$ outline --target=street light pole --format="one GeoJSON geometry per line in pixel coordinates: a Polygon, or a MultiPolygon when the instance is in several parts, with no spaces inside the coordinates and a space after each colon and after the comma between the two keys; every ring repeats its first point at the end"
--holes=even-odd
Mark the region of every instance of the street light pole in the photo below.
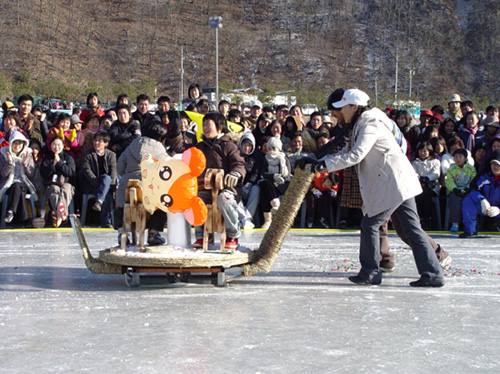
{"type": "Polygon", "coordinates": [[[395,102],[397,100],[398,88],[398,69],[399,57],[397,49],[396,50],[396,58],[395,75],[395,85],[394,98],[395,102]]]}
{"type": "Polygon", "coordinates": [[[215,97],[216,102],[215,105],[217,106],[219,99],[219,89],[218,80],[219,82],[218,76],[219,72],[218,43],[218,29],[223,27],[222,22],[223,18],[219,16],[217,17],[210,17],[209,20],[209,24],[211,28],[215,28],[216,44],[216,99],[215,97]]]}
{"type": "Polygon", "coordinates": [[[183,102],[182,101],[184,97],[183,91],[184,69],[184,63],[183,65],[184,59],[184,46],[182,46],[181,49],[181,59],[180,78],[180,88],[179,92],[180,92],[179,102],[183,102]]]}
{"type": "Polygon", "coordinates": [[[411,98],[412,90],[412,78],[414,74],[415,76],[415,70],[411,70],[410,68],[409,77],[409,98],[411,98]]]}

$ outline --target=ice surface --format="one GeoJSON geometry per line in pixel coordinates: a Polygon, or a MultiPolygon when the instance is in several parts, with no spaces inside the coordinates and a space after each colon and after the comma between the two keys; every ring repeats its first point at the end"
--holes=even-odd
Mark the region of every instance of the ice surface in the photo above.
{"type": "MultiPolygon", "coordinates": [[[[412,289],[407,283],[418,278],[411,252],[393,233],[389,240],[396,254],[397,270],[385,276],[381,286],[364,287],[351,284],[346,278],[359,270],[358,256],[359,232],[305,231],[290,232],[271,272],[235,280],[222,289],[208,284],[189,284],[185,286],[127,288],[121,275],[94,275],[85,268],[81,252],[71,229],[58,231],[2,231],[0,245],[0,373],[119,373],[414,373],[437,372],[462,373],[498,373],[500,365],[499,321],[500,299],[500,257],[499,236],[490,235],[466,240],[457,239],[456,235],[441,234],[433,236],[453,257],[452,267],[446,271],[446,286],[441,289],[412,289]]],[[[84,230],[91,251],[97,256],[98,250],[115,245],[116,233],[111,230],[84,230]]],[[[264,233],[260,231],[246,231],[240,240],[243,245],[256,249],[264,233]]]]}

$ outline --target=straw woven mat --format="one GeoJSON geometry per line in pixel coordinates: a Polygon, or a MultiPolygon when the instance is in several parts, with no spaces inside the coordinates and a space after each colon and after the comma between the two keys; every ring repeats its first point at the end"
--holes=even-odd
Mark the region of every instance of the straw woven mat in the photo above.
{"type": "Polygon", "coordinates": [[[99,260],[105,263],[127,266],[146,267],[173,267],[178,268],[221,267],[229,267],[241,265],[249,263],[253,252],[249,249],[241,246],[234,252],[208,251],[206,252],[180,248],[167,245],[148,248],[148,252],[142,253],[137,251],[137,247],[128,246],[127,251],[119,250],[112,252],[108,249],[100,251],[99,256],[99,260]]]}

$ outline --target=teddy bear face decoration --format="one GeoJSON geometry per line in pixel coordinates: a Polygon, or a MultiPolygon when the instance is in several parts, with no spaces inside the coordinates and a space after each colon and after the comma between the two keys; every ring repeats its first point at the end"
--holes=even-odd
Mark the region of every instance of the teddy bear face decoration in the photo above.
{"type": "Polygon", "coordinates": [[[182,155],[182,159],[167,158],[159,160],[155,160],[149,154],[145,156],[140,165],[141,169],[143,196],[143,204],[147,211],[152,213],[157,209],[172,213],[184,213],[186,219],[192,226],[200,226],[206,221],[207,215],[207,208],[204,202],[197,196],[198,190],[197,177],[204,171],[206,164],[206,160],[204,154],[198,149],[193,147],[185,151],[182,155]]]}

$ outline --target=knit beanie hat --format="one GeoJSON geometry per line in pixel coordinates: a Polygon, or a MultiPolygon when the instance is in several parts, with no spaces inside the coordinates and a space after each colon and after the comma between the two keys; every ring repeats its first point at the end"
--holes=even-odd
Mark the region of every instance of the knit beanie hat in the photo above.
{"type": "Polygon", "coordinates": [[[280,139],[276,137],[272,137],[268,140],[267,145],[267,147],[268,149],[275,148],[279,150],[280,152],[282,149],[282,143],[280,139]]]}

